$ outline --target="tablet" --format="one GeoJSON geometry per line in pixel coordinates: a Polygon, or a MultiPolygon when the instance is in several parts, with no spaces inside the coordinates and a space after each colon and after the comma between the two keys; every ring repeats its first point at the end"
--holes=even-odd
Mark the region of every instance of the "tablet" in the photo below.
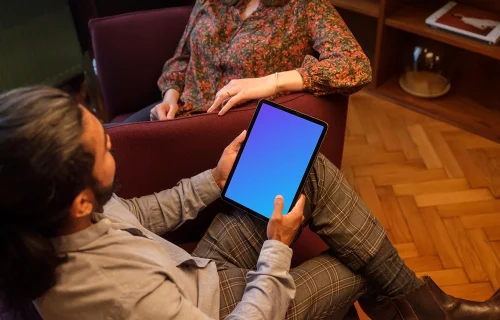
{"type": "Polygon", "coordinates": [[[222,199],[266,221],[271,217],[274,207],[274,200],[277,195],[282,195],[284,199],[284,204],[283,214],[288,213],[298,199],[304,183],[318,152],[327,130],[327,124],[319,120],[267,100],[260,100],[248,130],[246,139],[242,144],[241,148],[222,192],[222,199]]]}

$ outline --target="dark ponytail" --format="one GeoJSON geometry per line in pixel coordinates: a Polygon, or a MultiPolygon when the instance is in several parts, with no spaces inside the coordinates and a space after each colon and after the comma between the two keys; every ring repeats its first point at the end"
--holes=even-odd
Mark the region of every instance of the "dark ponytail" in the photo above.
{"type": "Polygon", "coordinates": [[[54,285],[56,281],[55,272],[56,267],[65,260],[64,257],[58,257],[49,239],[35,231],[19,229],[18,226],[8,226],[8,229],[0,227],[0,243],[2,258],[2,266],[0,266],[0,286],[4,294],[1,298],[4,304],[4,308],[8,310],[10,314],[9,316],[15,319],[22,319],[26,317],[26,313],[32,308],[32,304],[31,300],[42,295],[46,290],[54,285]]]}
{"type": "Polygon", "coordinates": [[[59,90],[47,87],[29,87],[10,91],[0,96],[0,299],[4,308],[22,318],[25,309],[32,308],[31,301],[39,297],[57,282],[56,267],[65,261],[65,256],[58,255],[50,241],[68,221],[70,207],[76,195],[93,183],[92,172],[94,161],[93,155],[85,150],[81,141],[83,128],[82,111],[70,96],[59,90]]]}

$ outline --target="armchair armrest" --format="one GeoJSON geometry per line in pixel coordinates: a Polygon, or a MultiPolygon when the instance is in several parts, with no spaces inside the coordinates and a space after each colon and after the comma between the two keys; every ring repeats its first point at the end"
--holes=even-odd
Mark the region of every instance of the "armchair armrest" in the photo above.
{"type": "Polygon", "coordinates": [[[120,114],[132,112],[162,99],[156,83],[161,74],[163,65],[174,53],[181,38],[193,7],[178,7],[158,10],[148,11],[94,19],[89,22],[93,51],[97,67],[97,75],[101,86],[104,102],[110,118],[114,117],[120,114]]]}
{"type": "MultiPolygon", "coordinates": [[[[174,186],[180,179],[193,176],[205,170],[215,167],[224,148],[243,130],[247,128],[256,108],[255,104],[248,106],[235,108],[222,117],[215,113],[196,115],[167,121],[143,122],[118,125],[107,129],[112,141],[115,156],[117,164],[117,176],[122,186],[117,194],[123,197],[132,197],[145,195],[174,186]]],[[[337,95],[318,98],[306,93],[298,93],[279,98],[276,102],[298,111],[305,113],[328,123],[329,127],[320,151],[333,163],[340,167],[344,140],[348,97],[337,95]]]]}
{"type": "MultiPolygon", "coordinates": [[[[180,179],[193,176],[205,170],[215,167],[223,150],[242,130],[247,128],[256,109],[256,105],[245,107],[235,108],[222,117],[215,114],[206,114],[166,121],[125,124],[112,127],[107,129],[112,141],[117,165],[117,178],[122,187],[118,192],[120,196],[127,198],[149,194],[174,186],[180,179]]],[[[325,121],[330,125],[320,151],[336,165],[340,166],[342,156],[347,110],[348,97],[337,95],[318,98],[310,94],[301,93],[281,97],[276,102],[325,121]]],[[[182,246],[189,251],[193,249],[196,242],[200,240],[215,215],[228,210],[228,205],[219,200],[201,212],[198,218],[187,222],[179,229],[164,235],[168,240],[182,246]]],[[[296,265],[320,253],[327,248],[320,238],[306,228],[294,246],[294,255],[291,265],[296,265]]]]}

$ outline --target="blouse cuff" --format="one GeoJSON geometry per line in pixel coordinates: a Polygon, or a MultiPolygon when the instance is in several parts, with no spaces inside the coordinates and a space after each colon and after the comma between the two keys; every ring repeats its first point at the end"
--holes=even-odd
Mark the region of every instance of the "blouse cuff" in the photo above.
{"type": "Polygon", "coordinates": [[[318,90],[317,86],[314,85],[313,80],[313,75],[320,71],[317,67],[318,60],[312,56],[307,55],[304,60],[302,67],[295,69],[301,76],[303,80],[303,91],[307,91],[316,95],[320,95],[321,94],[318,90]]]}
{"type": "Polygon", "coordinates": [[[182,92],[182,90],[180,86],[175,84],[171,84],[166,86],[161,86],[161,94],[163,99],[165,95],[168,90],[173,89],[177,90],[179,93],[180,95],[182,92]]]}
{"type": "Polygon", "coordinates": [[[311,91],[311,78],[309,75],[309,74],[306,69],[302,67],[303,68],[298,68],[295,70],[299,73],[303,80],[303,84],[302,91],[311,91]]]}

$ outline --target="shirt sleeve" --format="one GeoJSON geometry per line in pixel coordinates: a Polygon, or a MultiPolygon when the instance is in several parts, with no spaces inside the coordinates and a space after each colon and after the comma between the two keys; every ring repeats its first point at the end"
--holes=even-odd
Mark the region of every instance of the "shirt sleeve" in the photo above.
{"type": "Polygon", "coordinates": [[[191,32],[196,22],[201,7],[204,0],[197,0],[189,18],[188,23],[176,50],[173,57],[165,62],[162,73],[157,83],[162,93],[162,97],[169,89],[175,89],[181,93],[184,89],[185,79],[185,75],[188,65],[190,57],[190,48],[189,44],[190,40],[191,32]]]}
{"type": "Polygon", "coordinates": [[[166,319],[173,320],[182,320],[186,319],[195,320],[210,320],[214,319],[204,313],[199,309],[188,299],[181,294],[176,284],[168,280],[164,280],[156,289],[145,296],[135,305],[130,318],[135,319],[164,320],[166,319]]]}
{"type": "Polygon", "coordinates": [[[242,299],[233,311],[226,319],[230,320],[243,319],[284,319],[287,311],[291,302],[295,296],[296,289],[294,281],[289,272],[291,261],[292,251],[287,245],[275,240],[268,240],[264,242],[257,264],[256,271],[248,271],[246,278],[247,285],[242,299]]]}
{"type": "Polygon", "coordinates": [[[129,211],[133,213],[144,227],[153,232],[159,235],[176,229],[182,225],[185,221],[195,219],[200,211],[220,197],[221,191],[217,185],[210,170],[204,172],[189,179],[182,179],[173,189],[168,189],[152,195],[125,200],[117,197],[117,200],[121,202],[129,211]]]}
{"type": "Polygon", "coordinates": [[[349,94],[356,92],[371,81],[371,68],[369,60],[356,40],[330,1],[312,0],[307,3],[306,11],[308,22],[308,31],[313,43],[314,50],[319,54],[319,59],[307,54],[301,67],[297,69],[304,81],[304,90],[311,92],[317,96],[336,93],[349,94]]]}
{"type": "MultiPolygon", "coordinates": [[[[295,295],[295,285],[293,279],[289,273],[292,251],[289,247],[279,241],[269,240],[264,243],[259,258],[256,271],[247,272],[247,283],[243,297],[236,307],[226,319],[230,320],[241,319],[284,319],[290,303],[295,295]]],[[[149,319],[153,320],[168,319],[211,319],[180,293],[179,289],[173,282],[166,280],[151,292],[139,300],[133,311],[133,319],[149,319]]]]}

